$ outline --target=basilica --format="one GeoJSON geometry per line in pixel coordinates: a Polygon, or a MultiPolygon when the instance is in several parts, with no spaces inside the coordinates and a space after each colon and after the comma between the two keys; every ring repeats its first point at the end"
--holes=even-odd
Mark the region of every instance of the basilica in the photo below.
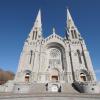
{"type": "Polygon", "coordinates": [[[78,92],[87,93],[96,93],[100,92],[98,89],[98,84],[97,86],[96,78],[91,60],[88,49],[87,48],[84,40],[77,28],[74,22],[68,9],[67,8],[66,27],[66,32],[64,37],[59,36],[57,33],[55,28],[53,28],[52,33],[51,35],[45,38],[43,37],[42,26],[41,15],[41,11],[38,12],[36,19],[32,28],[27,38],[24,43],[23,49],[21,53],[19,62],[18,67],[15,78],[13,81],[7,83],[5,91],[8,92],[14,91],[16,93],[23,93],[34,92],[32,93],[39,92],[62,92],[69,93],[67,92],[74,93],[78,92]]]}

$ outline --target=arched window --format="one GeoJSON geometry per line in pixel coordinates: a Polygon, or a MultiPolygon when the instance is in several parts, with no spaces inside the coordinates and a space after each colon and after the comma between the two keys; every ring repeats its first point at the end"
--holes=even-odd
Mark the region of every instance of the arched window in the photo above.
{"type": "Polygon", "coordinates": [[[82,64],[81,54],[79,50],[77,50],[78,57],[80,65],[81,64],[82,64]]]}
{"type": "Polygon", "coordinates": [[[74,39],[75,38],[74,33],[73,29],[72,31],[71,29],[72,38],[74,39]]]}
{"type": "Polygon", "coordinates": [[[32,61],[32,56],[33,52],[31,49],[30,54],[30,65],[32,61]]]}
{"type": "Polygon", "coordinates": [[[35,34],[36,32],[35,37],[35,41],[37,38],[37,29],[36,31],[35,34]]]}
{"type": "Polygon", "coordinates": [[[75,29],[73,30],[71,30],[72,37],[73,39],[77,39],[77,33],[75,29]]]}
{"type": "Polygon", "coordinates": [[[35,31],[33,31],[32,41],[34,39],[35,31]]]}
{"type": "Polygon", "coordinates": [[[59,49],[55,48],[50,48],[49,51],[49,66],[53,68],[57,68],[58,66],[62,66],[62,61],[61,58],[62,60],[61,55],[61,51],[59,49]]]}
{"type": "Polygon", "coordinates": [[[76,39],[77,39],[77,35],[76,30],[74,30],[74,34],[76,39]]]}

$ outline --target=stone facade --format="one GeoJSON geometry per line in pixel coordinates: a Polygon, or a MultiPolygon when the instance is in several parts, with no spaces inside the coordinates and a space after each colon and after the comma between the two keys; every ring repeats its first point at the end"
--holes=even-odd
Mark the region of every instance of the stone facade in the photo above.
{"type": "Polygon", "coordinates": [[[34,25],[28,37],[25,42],[22,53],[21,52],[20,60],[19,64],[18,69],[15,80],[21,82],[29,81],[30,82],[34,82],[45,83],[55,80],[62,82],[72,83],[75,81],[83,82],[84,81],[96,81],[96,79],[93,68],[92,63],[90,58],[89,53],[86,46],[84,41],[79,32],[73,21],[71,16],[68,10],[67,11],[67,30],[66,30],[68,34],[64,38],[56,34],[56,32],[54,28],[53,29],[53,33],[45,39],[42,35],[41,11],[39,11],[34,25]]]}
{"type": "Polygon", "coordinates": [[[75,25],[73,20],[68,9],[67,10],[66,32],[65,37],[62,37],[57,34],[54,27],[52,34],[46,38],[43,37],[41,17],[41,11],[39,10],[38,14],[32,29],[29,34],[29,35],[24,44],[23,50],[22,50],[19,63],[17,72],[15,77],[14,84],[12,91],[15,91],[15,93],[21,91],[20,89],[22,88],[22,93],[26,93],[29,92],[32,86],[32,84],[36,84],[33,86],[37,86],[37,84],[40,84],[41,88],[41,91],[43,86],[47,91],[57,92],[60,91],[60,93],[64,84],[65,87],[70,84],[72,86],[73,83],[74,89],[77,88],[78,88],[79,92],[83,87],[83,90],[85,90],[80,92],[90,92],[90,89],[92,92],[90,93],[97,93],[100,91],[96,88],[98,88],[96,81],[96,77],[94,72],[93,67],[90,56],[83,38],[82,38],[80,33],[75,25]]]}

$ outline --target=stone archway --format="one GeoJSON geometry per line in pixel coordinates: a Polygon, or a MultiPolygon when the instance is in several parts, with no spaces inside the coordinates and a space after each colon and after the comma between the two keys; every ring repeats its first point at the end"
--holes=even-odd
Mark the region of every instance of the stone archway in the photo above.
{"type": "Polygon", "coordinates": [[[59,81],[65,79],[63,78],[64,74],[65,71],[66,73],[67,69],[67,64],[66,55],[65,48],[62,44],[55,42],[51,42],[47,44],[46,45],[46,62],[47,66],[46,64],[47,68],[47,69],[45,70],[50,71],[50,78],[50,79],[47,80],[52,81],[54,81],[52,80],[59,81]],[[56,69],[56,72],[54,72],[55,73],[59,73],[57,74],[59,75],[51,74],[52,72],[53,74],[53,70],[51,69],[56,69]]]}
{"type": "Polygon", "coordinates": [[[25,72],[25,82],[29,82],[30,80],[31,75],[31,71],[29,70],[25,70],[24,74],[25,72]]]}
{"type": "Polygon", "coordinates": [[[53,80],[54,80],[58,81],[58,77],[59,76],[55,75],[51,77],[52,79],[53,80]]]}
{"type": "Polygon", "coordinates": [[[29,82],[30,76],[30,74],[28,73],[26,73],[25,78],[25,82],[29,82]]]}
{"type": "Polygon", "coordinates": [[[80,76],[79,75],[80,79],[81,82],[90,81],[90,76],[87,71],[82,69],[82,71],[81,69],[79,74],[80,76]]]}
{"type": "Polygon", "coordinates": [[[50,70],[50,81],[59,81],[60,77],[59,78],[59,73],[58,69],[54,69],[56,68],[50,70]]]}
{"type": "Polygon", "coordinates": [[[62,44],[61,44],[54,42],[50,42],[52,43],[48,43],[46,46],[47,50],[47,55],[48,61],[47,59],[48,65],[50,68],[58,68],[59,65],[60,71],[65,70],[67,70],[66,64],[67,65],[65,53],[65,49],[62,44]]]}
{"type": "Polygon", "coordinates": [[[84,73],[80,73],[80,81],[85,82],[87,79],[85,74],[84,73]]]}

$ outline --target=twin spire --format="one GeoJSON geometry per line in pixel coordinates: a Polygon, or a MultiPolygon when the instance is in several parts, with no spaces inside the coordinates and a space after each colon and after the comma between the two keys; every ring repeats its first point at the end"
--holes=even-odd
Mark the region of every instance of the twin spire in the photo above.
{"type": "MultiPolygon", "coordinates": [[[[41,15],[41,10],[39,10],[37,16],[33,27],[30,33],[30,36],[32,40],[36,40],[40,37],[42,37],[42,28],[41,15]]],[[[76,33],[79,33],[75,25],[70,13],[68,9],[67,10],[67,27],[69,38],[73,39],[74,38],[78,38],[78,34],[76,33]],[[73,29],[73,33],[72,31],[73,29]],[[74,33],[75,33],[75,34],[74,35],[74,33]]],[[[53,35],[55,33],[55,29],[53,29],[53,35]]]]}

